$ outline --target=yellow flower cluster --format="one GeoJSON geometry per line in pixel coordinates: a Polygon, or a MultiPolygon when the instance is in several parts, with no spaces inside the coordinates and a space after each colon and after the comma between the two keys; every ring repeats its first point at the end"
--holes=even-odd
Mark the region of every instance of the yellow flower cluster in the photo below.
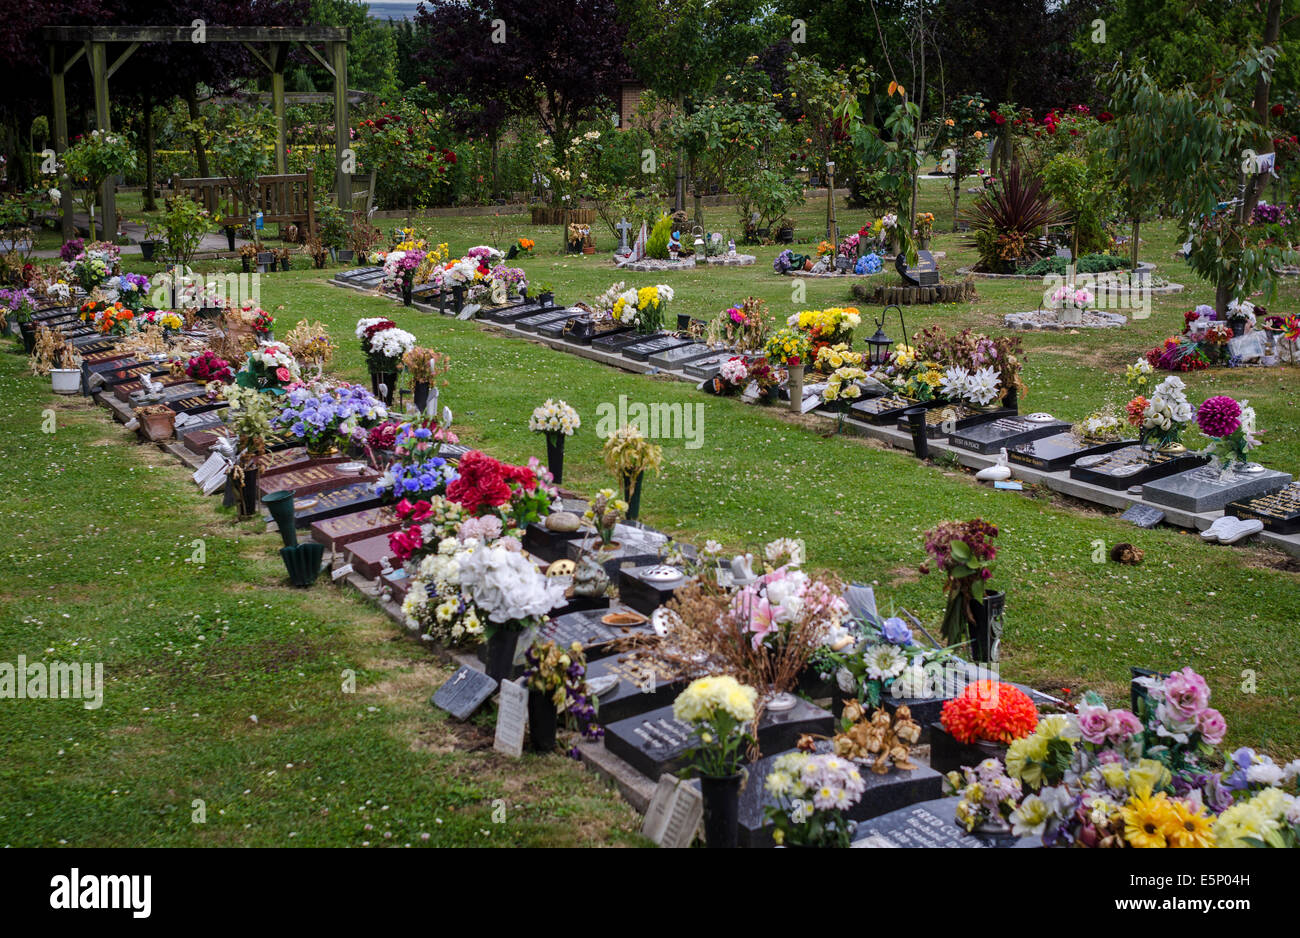
{"type": "Polygon", "coordinates": [[[799,313],[795,324],[798,328],[808,331],[816,331],[824,335],[855,329],[862,322],[858,309],[851,307],[845,308],[829,308],[821,310],[805,310],[799,313]]]}
{"type": "Polygon", "coordinates": [[[848,366],[860,366],[863,362],[865,356],[861,353],[851,352],[845,342],[821,347],[817,352],[816,364],[819,369],[839,369],[848,366]]]}
{"type": "Polygon", "coordinates": [[[657,307],[660,303],[660,296],[657,288],[653,286],[649,286],[638,289],[638,308],[643,311],[648,311],[657,307]]]}
{"type": "Polygon", "coordinates": [[[1232,848],[1253,846],[1246,839],[1258,840],[1272,847],[1281,848],[1285,846],[1282,834],[1285,823],[1284,816],[1288,806],[1288,795],[1279,789],[1270,787],[1260,791],[1250,799],[1236,803],[1219,815],[1214,824],[1213,835],[1219,847],[1232,848]]]}
{"type": "Polygon", "coordinates": [[[1213,819],[1206,814],[1203,807],[1195,808],[1182,800],[1171,800],[1166,792],[1161,792],[1155,795],[1136,795],[1120,811],[1124,824],[1124,838],[1130,845],[1137,848],[1201,848],[1215,846],[1216,837],[1213,819]]]}
{"type": "Polygon", "coordinates": [[[904,343],[899,342],[895,348],[894,353],[894,363],[897,368],[901,370],[908,370],[915,364],[916,358],[916,354],[914,349],[904,343]]]}
{"type": "Polygon", "coordinates": [[[1027,786],[1037,789],[1043,782],[1042,764],[1047,760],[1050,743],[1057,738],[1064,739],[1073,745],[1081,739],[1078,730],[1063,714],[1041,716],[1034,733],[1027,737],[1013,741],[1009,746],[1005,760],[1007,776],[1018,779],[1027,786]]]}
{"type": "Polygon", "coordinates": [[[699,678],[692,682],[674,701],[673,709],[675,718],[692,723],[712,721],[716,712],[723,711],[740,723],[750,723],[755,717],[756,689],[742,684],[733,677],[724,675],[699,678]]]}
{"type": "Polygon", "coordinates": [[[825,401],[834,401],[842,398],[848,400],[859,398],[862,392],[857,382],[865,379],[869,376],[864,370],[858,367],[844,367],[836,370],[830,375],[824,395],[825,401]]]}

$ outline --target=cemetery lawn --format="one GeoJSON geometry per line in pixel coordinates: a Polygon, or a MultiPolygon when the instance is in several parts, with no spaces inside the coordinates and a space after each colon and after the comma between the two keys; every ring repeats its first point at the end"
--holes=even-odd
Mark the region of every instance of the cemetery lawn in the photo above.
{"type": "Polygon", "coordinates": [[[139,446],[99,406],[54,397],[6,341],[0,357],[0,449],[5,481],[0,507],[0,661],[103,662],[105,689],[103,708],[87,711],[78,700],[0,700],[0,844],[7,846],[464,846],[586,846],[640,844],[639,817],[620,797],[576,761],[558,755],[514,760],[491,751],[491,720],[457,724],[427,701],[452,671],[351,590],[318,583],[311,591],[292,590],[285,582],[277,535],[261,533],[197,493],[183,465],[152,446],[139,446]],[[355,693],[341,693],[345,668],[355,672],[355,693]],[[42,433],[45,408],[53,409],[57,432],[42,433]],[[203,801],[206,823],[193,823],[197,798],[203,801]],[[503,806],[505,823],[493,823],[494,802],[503,806]]]}

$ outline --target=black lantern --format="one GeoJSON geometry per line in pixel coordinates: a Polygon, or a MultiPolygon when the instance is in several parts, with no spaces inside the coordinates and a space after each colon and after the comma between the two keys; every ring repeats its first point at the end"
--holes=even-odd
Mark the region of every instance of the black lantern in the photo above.
{"type": "Polygon", "coordinates": [[[884,366],[888,362],[893,340],[885,334],[883,327],[890,309],[897,309],[904,334],[904,342],[907,342],[907,332],[901,308],[896,303],[884,308],[881,318],[876,322],[877,328],[875,334],[868,339],[866,343],[870,346],[869,359],[871,366],[884,366]]]}

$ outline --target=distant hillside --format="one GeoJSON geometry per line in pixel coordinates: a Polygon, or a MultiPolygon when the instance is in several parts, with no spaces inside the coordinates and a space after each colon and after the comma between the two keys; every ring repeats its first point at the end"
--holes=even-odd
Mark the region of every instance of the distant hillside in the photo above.
{"type": "Polygon", "coordinates": [[[413,19],[417,5],[411,2],[384,2],[384,0],[378,0],[378,2],[369,2],[369,17],[377,19],[413,19]]]}

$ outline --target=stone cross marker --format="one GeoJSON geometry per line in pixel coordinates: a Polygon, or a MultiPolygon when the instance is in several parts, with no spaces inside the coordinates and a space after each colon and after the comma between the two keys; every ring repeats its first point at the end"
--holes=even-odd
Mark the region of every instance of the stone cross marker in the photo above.
{"type": "Polygon", "coordinates": [[[627,238],[629,232],[633,227],[625,218],[621,218],[619,223],[614,227],[620,232],[620,244],[617,253],[623,254],[628,253],[630,249],[627,238]]]}

